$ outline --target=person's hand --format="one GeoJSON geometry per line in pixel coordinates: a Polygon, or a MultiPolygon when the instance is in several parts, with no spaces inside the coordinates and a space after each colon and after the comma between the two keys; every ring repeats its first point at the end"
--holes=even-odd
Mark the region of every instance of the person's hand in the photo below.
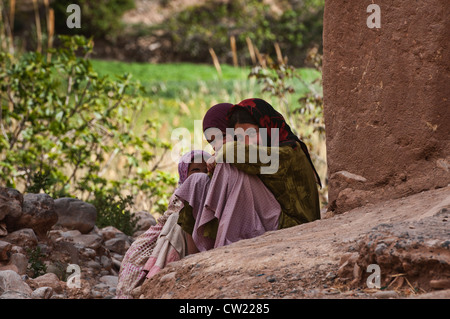
{"type": "Polygon", "coordinates": [[[214,171],[214,167],[215,169],[216,163],[215,156],[211,156],[207,161],[206,163],[208,171],[208,172],[213,173],[214,171]]]}

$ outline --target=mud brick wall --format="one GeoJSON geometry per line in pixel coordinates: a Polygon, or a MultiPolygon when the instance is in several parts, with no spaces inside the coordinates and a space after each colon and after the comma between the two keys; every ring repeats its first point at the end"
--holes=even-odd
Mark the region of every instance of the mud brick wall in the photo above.
{"type": "Polygon", "coordinates": [[[340,213],[361,205],[387,199],[397,198],[430,189],[448,186],[450,178],[450,1],[435,0],[423,1],[397,0],[325,0],[323,43],[324,47],[323,68],[325,122],[326,126],[329,187],[329,210],[340,213]],[[379,20],[374,9],[367,11],[370,4],[379,5],[379,20]]]}

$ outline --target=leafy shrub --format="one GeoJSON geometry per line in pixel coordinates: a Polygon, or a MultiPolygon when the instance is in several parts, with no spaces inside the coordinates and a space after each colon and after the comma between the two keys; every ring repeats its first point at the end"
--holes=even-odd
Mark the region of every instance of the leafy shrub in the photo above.
{"type": "Polygon", "coordinates": [[[105,76],[101,77],[94,71],[88,58],[93,46],[92,41],[80,36],[61,36],[61,47],[51,51],[53,57],[49,61],[45,55],[34,52],[16,56],[0,51],[0,88],[1,96],[0,129],[0,181],[7,186],[30,192],[44,191],[55,198],[63,196],[77,196],[84,200],[94,200],[109,194],[124,196],[142,194],[149,206],[157,199],[168,198],[166,191],[175,185],[175,180],[157,169],[163,157],[170,148],[170,144],[163,141],[158,137],[159,121],[140,116],[147,105],[147,98],[142,97],[143,89],[139,83],[131,81],[131,77],[126,74],[115,79],[105,76]]]}
{"type": "Polygon", "coordinates": [[[35,249],[27,248],[26,250],[28,257],[28,266],[27,271],[33,279],[34,278],[35,278],[45,274],[47,270],[45,263],[42,261],[42,257],[46,257],[45,256],[41,251],[41,249],[38,245],[35,249]]]}
{"type": "Polygon", "coordinates": [[[95,199],[91,203],[97,208],[97,216],[96,225],[101,228],[112,225],[126,234],[130,236],[133,234],[136,229],[137,220],[128,209],[133,205],[133,196],[128,196],[124,197],[119,194],[117,199],[113,195],[100,192],[96,192],[95,199]]]}

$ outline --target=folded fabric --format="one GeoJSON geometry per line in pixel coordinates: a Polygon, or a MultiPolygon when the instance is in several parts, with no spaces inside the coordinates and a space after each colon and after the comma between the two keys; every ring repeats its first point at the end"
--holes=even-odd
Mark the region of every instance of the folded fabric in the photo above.
{"type": "Polygon", "coordinates": [[[226,163],[217,163],[213,176],[211,180],[204,174],[195,174],[188,178],[181,187],[176,190],[175,195],[193,208],[192,213],[195,223],[192,235],[193,240],[199,250],[204,251],[233,243],[239,240],[251,238],[261,235],[270,230],[276,230],[278,226],[278,220],[281,213],[281,207],[273,195],[257,176],[247,174],[226,163]],[[211,229],[216,229],[214,237],[211,233],[211,229]]]}
{"type": "Polygon", "coordinates": [[[177,224],[179,213],[177,212],[169,216],[158,238],[152,254],[147,261],[143,269],[148,272],[146,278],[150,278],[164,268],[168,263],[176,261],[186,256],[187,251],[186,240],[184,233],[181,227],[177,224]]]}

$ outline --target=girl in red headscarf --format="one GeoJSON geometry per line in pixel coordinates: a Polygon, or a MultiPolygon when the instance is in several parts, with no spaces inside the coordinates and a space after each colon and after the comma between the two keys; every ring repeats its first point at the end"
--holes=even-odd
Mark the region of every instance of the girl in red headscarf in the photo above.
{"type": "Polygon", "coordinates": [[[214,160],[221,159],[231,164],[239,170],[251,175],[259,177],[279,202],[282,211],[279,220],[278,228],[284,228],[320,219],[320,209],[318,189],[316,183],[321,185],[319,177],[313,165],[306,146],[291,130],[281,114],[274,109],[271,105],[262,99],[253,98],[244,100],[237,104],[232,106],[227,114],[228,126],[234,128],[236,143],[227,143],[215,157],[210,159],[208,164],[210,168],[214,166],[214,160]],[[270,154],[274,161],[267,162],[261,161],[260,154],[270,154]],[[264,174],[264,172],[275,160],[276,169],[264,174]],[[239,160],[239,146],[243,147],[245,156],[239,160]],[[252,162],[249,154],[257,154],[258,158],[252,162]],[[232,151],[232,156],[227,155],[232,151]],[[263,130],[265,134],[261,134],[263,130]]]}
{"type": "MultiPolygon", "coordinates": [[[[271,192],[257,176],[245,173],[228,163],[217,163],[212,175],[196,174],[186,179],[182,186],[176,190],[175,195],[183,201],[184,207],[179,214],[178,223],[186,233],[188,241],[194,250],[203,251],[233,243],[242,239],[252,238],[263,234],[267,231],[277,229],[281,209],[279,204],[271,192]]],[[[204,116],[203,123],[203,128],[206,139],[213,147],[216,153],[222,148],[234,140],[227,124],[227,115],[233,104],[222,103],[211,107],[204,116]]]]}

